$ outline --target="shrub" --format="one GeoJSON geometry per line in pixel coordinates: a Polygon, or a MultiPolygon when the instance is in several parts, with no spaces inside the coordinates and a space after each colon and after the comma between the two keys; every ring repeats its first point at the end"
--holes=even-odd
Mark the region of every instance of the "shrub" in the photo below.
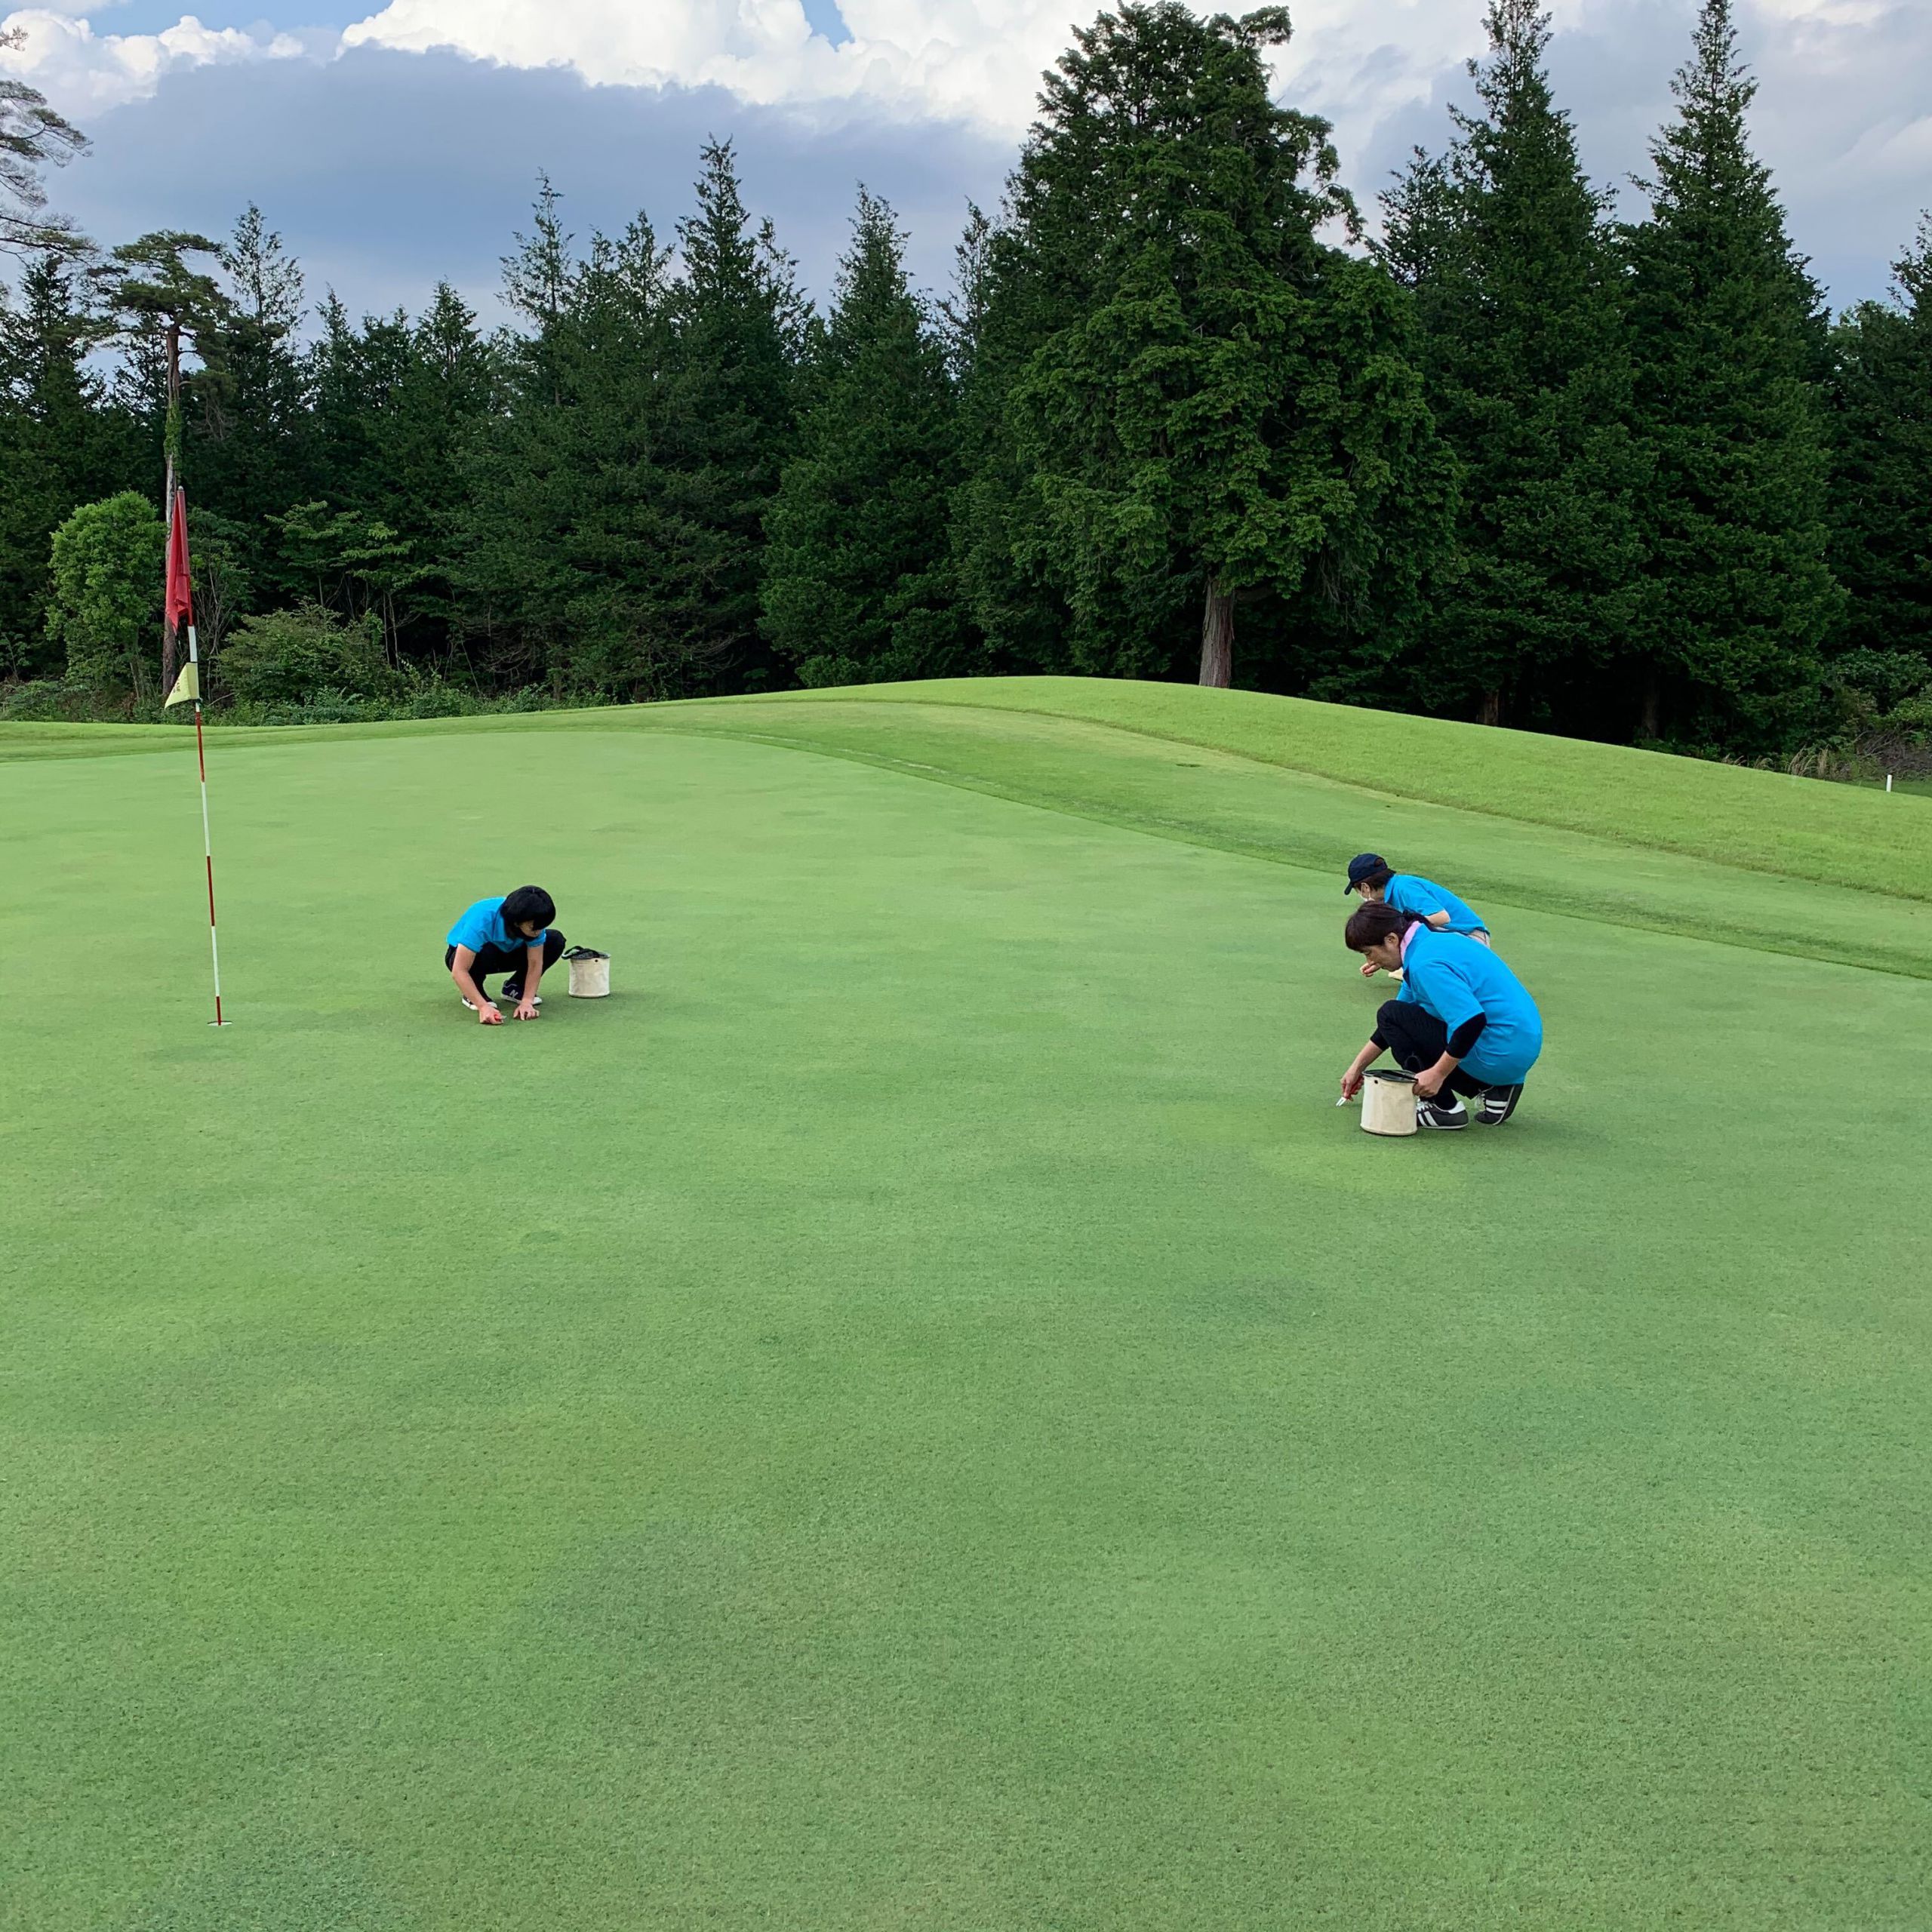
{"type": "Polygon", "coordinates": [[[137,492],[128,491],[77,508],[53,536],[46,631],[51,638],[66,647],[69,680],[101,693],[146,694],[147,645],[152,638],[158,650],[165,529],[153,504],[137,492]]]}
{"type": "Polygon", "coordinates": [[[386,697],[396,692],[402,681],[386,662],[378,620],[372,615],[346,624],[326,606],[312,603],[245,619],[231,632],[218,663],[220,681],[244,703],[339,710],[355,699],[386,697]]]}

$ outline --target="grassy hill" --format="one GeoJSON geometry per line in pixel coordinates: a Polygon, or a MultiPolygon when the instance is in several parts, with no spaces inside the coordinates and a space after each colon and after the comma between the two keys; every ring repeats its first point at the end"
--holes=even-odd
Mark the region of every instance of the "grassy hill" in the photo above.
{"type": "Polygon", "coordinates": [[[1028,679],[398,726],[216,734],[211,750],[232,1027],[207,1029],[192,755],[179,730],[0,728],[0,808],[17,898],[0,1149],[0,1416],[9,1472],[0,1509],[0,1922],[50,1932],[795,1926],[977,1927],[1915,1927],[1932,1893],[1926,1793],[1929,1310],[1918,1216],[1932,1065],[1927,803],[1607,749],[1227,694],[1028,679]],[[1551,1043],[1518,1118],[1499,1132],[1381,1143],[1332,1102],[1378,998],[1340,946],[1341,863],[1367,846],[1463,890],[1543,1004],[1551,1043]],[[565,931],[612,952],[616,996],[486,1032],[458,1008],[440,968],[443,933],[462,903],[531,878],[555,892],[565,931]]]}

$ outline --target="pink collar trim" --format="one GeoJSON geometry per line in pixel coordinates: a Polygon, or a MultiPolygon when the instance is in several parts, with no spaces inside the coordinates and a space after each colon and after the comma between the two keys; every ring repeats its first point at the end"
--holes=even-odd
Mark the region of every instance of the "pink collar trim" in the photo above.
{"type": "Polygon", "coordinates": [[[1417,935],[1423,928],[1423,922],[1418,921],[1411,924],[1404,931],[1401,944],[1401,955],[1405,964],[1411,945],[1417,935]]]}

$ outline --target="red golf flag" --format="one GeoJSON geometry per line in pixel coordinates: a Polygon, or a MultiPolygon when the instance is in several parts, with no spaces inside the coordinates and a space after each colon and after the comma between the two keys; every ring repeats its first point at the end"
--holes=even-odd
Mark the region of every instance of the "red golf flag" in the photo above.
{"type": "Polygon", "coordinates": [[[192,596],[185,492],[177,488],[174,495],[167,560],[165,623],[171,631],[177,630],[183,620],[192,623],[192,596]]]}

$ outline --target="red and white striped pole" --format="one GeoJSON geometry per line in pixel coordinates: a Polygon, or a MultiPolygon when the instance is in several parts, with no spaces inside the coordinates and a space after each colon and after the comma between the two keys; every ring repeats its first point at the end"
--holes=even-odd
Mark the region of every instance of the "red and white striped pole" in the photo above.
{"type": "Polygon", "coordinates": [[[209,917],[215,1018],[212,1023],[218,1028],[225,1025],[222,1009],[216,914],[202,703],[198,684],[198,645],[195,628],[191,620],[187,627],[190,665],[195,666],[194,704],[209,917]]]}

